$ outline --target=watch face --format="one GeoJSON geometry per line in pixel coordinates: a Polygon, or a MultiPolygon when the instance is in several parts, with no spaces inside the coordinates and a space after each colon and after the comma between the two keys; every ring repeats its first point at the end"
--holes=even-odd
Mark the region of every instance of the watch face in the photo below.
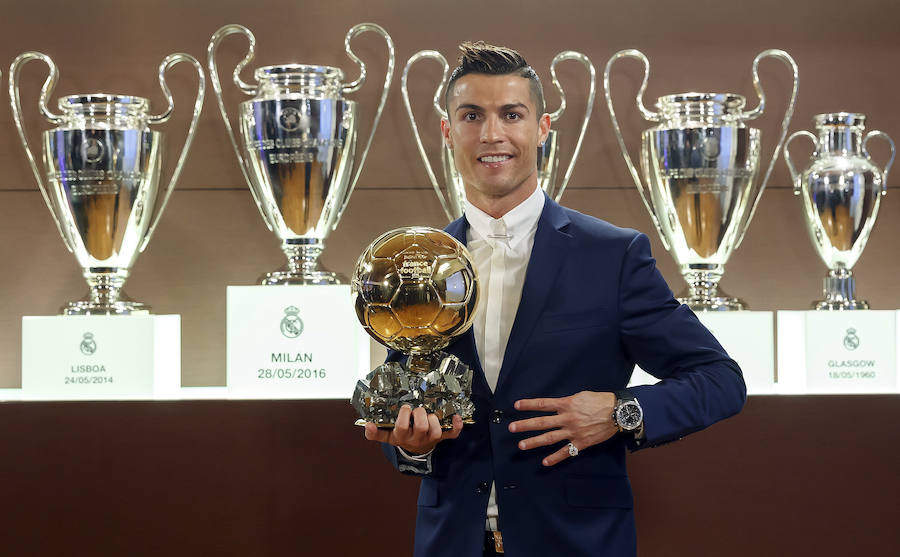
{"type": "Polygon", "coordinates": [[[642,410],[639,405],[639,404],[634,401],[627,401],[620,405],[616,412],[617,422],[623,430],[632,430],[636,429],[640,426],[642,419],[642,410]]]}

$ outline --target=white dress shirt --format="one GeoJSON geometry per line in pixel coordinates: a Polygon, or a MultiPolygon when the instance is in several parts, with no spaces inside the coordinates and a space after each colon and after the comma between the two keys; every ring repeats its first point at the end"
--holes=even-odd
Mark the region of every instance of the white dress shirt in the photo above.
{"type": "MultiPolygon", "coordinates": [[[[467,243],[479,280],[481,303],[474,320],[473,328],[477,350],[488,384],[493,392],[496,388],[505,351],[521,297],[527,266],[530,259],[539,218],[543,209],[545,198],[542,190],[538,187],[527,199],[498,219],[493,218],[467,201],[465,205],[465,217],[468,222],[467,243]]],[[[487,529],[497,530],[498,510],[494,486],[492,485],[487,512],[487,529]]]]}

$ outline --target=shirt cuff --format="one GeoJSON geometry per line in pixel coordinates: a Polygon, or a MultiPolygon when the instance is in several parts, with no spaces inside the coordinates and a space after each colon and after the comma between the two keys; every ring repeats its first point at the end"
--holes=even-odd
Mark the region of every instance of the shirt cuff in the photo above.
{"type": "Polygon", "coordinates": [[[425,476],[432,473],[432,456],[433,449],[421,455],[411,455],[399,447],[394,447],[397,451],[397,465],[399,472],[419,476],[425,476]]]}
{"type": "Polygon", "coordinates": [[[417,455],[412,455],[406,452],[405,450],[398,446],[396,448],[400,455],[402,457],[407,460],[418,462],[427,462],[429,457],[432,453],[434,449],[433,448],[425,453],[417,455]]]}

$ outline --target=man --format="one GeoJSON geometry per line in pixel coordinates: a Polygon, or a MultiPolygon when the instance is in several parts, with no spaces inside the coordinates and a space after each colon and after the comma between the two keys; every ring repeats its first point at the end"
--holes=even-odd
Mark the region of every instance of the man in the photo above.
{"type": "Polygon", "coordinates": [[[628,556],[636,554],[632,496],[625,465],[625,451],[667,443],[740,411],[747,393],[739,368],[687,307],[678,303],[655,267],[647,237],[556,205],[537,186],[536,153],[551,128],[538,76],[516,51],[479,43],[463,43],[459,67],[452,74],[446,93],[447,118],[440,126],[466,186],[466,216],[451,223],[446,230],[470,248],[479,277],[482,303],[472,328],[447,349],[475,369],[472,398],[476,406],[475,424],[464,427],[456,416],[451,430],[442,431],[436,417],[404,406],[392,431],[379,431],[372,423],[366,426],[366,438],[384,443],[387,456],[401,472],[421,475],[414,555],[465,557],[503,553],[514,556],[628,556]],[[635,363],[662,380],[659,384],[625,389],[635,363]]]}

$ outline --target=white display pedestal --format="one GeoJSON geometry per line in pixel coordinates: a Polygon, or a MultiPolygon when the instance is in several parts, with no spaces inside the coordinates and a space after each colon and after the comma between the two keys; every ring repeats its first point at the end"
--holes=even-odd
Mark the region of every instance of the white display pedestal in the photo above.
{"type": "Polygon", "coordinates": [[[781,311],[777,312],[778,330],[778,392],[786,394],[826,394],[895,393],[899,390],[896,370],[898,317],[900,312],[871,310],[867,311],[781,311]]]}
{"type": "MultiPolygon", "coordinates": [[[[774,327],[773,312],[763,311],[741,311],[737,312],[698,312],[697,317],[713,334],[728,353],[741,367],[747,387],[748,394],[770,394],[775,392],[775,367],[774,327]]],[[[636,367],[629,386],[655,384],[659,380],[636,367]]]]}
{"type": "Polygon", "coordinates": [[[145,315],[141,316],[24,316],[22,323],[22,379],[21,400],[120,400],[175,397],[181,388],[181,320],[180,315],[145,315]]]}
{"type": "Polygon", "coordinates": [[[227,384],[229,398],[347,399],[351,397],[357,380],[369,373],[370,353],[369,338],[356,318],[352,305],[349,285],[325,286],[228,286],[227,291],[227,384]]]}

